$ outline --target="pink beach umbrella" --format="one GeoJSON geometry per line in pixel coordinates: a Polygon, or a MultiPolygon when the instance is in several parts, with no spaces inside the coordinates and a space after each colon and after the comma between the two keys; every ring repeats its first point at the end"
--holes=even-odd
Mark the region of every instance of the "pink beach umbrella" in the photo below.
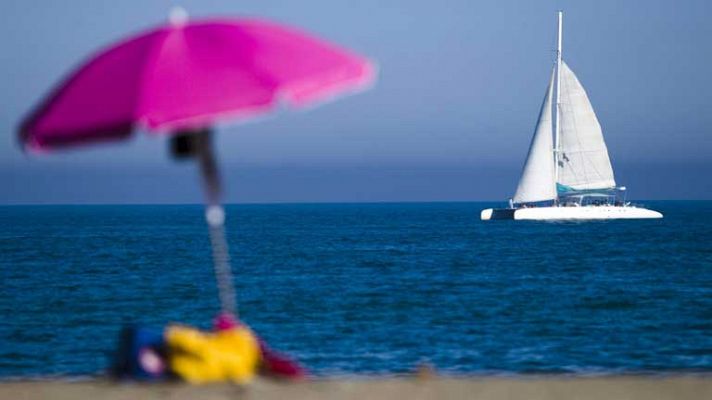
{"type": "Polygon", "coordinates": [[[197,158],[201,169],[207,198],[206,217],[209,226],[213,258],[223,314],[236,315],[236,304],[224,227],[224,212],[220,202],[220,186],[218,170],[212,150],[211,129],[217,122],[243,120],[271,111],[280,104],[301,107],[330,99],[338,95],[367,87],[374,80],[374,69],[367,59],[296,29],[259,19],[217,19],[189,21],[184,11],[175,9],[168,24],[122,41],[95,55],[68,77],[21,125],[19,135],[23,147],[28,150],[42,152],[78,145],[127,138],[136,130],[157,134],[170,134],[173,153],[178,158],[197,158]]]}

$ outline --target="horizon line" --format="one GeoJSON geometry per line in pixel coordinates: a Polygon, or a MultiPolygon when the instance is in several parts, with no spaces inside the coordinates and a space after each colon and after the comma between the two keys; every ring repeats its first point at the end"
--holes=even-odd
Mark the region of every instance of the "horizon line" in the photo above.
{"type": "MultiPolygon", "coordinates": [[[[506,200],[397,200],[375,201],[276,201],[254,202],[229,202],[221,203],[222,206],[241,205],[352,205],[361,204],[365,205],[388,204],[451,204],[474,203],[506,203],[506,200]]],[[[159,202],[125,202],[121,203],[101,202],[89,202],[85,203],[0,203],[0,207],[43,206],[153,206],[206,206],[206,203],[188,202],[177,202],[173,203],[159,202]]],[[[708,199],[645,199],[629,200],[632,202],[712,202],[712,198],[708,199]]]]}

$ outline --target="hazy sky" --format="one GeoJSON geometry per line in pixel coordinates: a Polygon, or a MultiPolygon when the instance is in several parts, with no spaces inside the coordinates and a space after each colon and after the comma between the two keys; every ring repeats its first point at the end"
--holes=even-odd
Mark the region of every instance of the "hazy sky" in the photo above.
{"type": "MultiPolygon", "coordinates": [[[[564,56],[587,90],[602,125],[619,184],[626,185],[633,199],[712,198],[712,78],[709,66],[712,62],[712,1],[615,1],[339,0],[186,0],[179,2],[194,17],[211,15],[260,16],[300,27],[373,58],[381,69],[376,88],[306,112],[281,112],[265,120],[219,129],[218,142],[229,202],[479,200],[503,200],[513,195],[553,62],[557,9],[564,9],[564,56]]],[[[18,148],[14,132],[20,120],[59,80],[90,53],[128,34],[164,22],[174,1],[116,0],[33,1],[4,0],[0,17],[0,105],[0,203],[48,203],[201,202],[196,170],[192,164],[174,164],[167,155],[165,139],[138,135],[131,141],[42,156],[25,155],[18,148]]]]}

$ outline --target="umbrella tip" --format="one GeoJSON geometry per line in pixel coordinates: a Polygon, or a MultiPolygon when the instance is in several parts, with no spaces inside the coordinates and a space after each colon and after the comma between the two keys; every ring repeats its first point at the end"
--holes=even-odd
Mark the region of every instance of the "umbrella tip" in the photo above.
{"type": "Polygon", "coordinates": [[[169,15],[169,20],[170,24],[175,25],[182,25],[186,23],[188,19],[188,13],[183,7],[179,6],[175,6],[170,9],[169,15]]]}

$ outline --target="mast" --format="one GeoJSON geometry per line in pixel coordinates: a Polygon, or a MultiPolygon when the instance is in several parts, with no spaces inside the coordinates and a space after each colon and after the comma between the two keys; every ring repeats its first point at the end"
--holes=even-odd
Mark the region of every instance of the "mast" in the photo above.
{"type": "Polygon", "coordinates": [[[563,13],[560,9],[558,12],[558,24],[557,47],[556,72],[556,92],[554,128],[554,149],[553,149],[555,165],[555,183],[559,182],[559,161],[560,139],[560,113],[561,73],[562,51],[562,25],[563,13]]]}

